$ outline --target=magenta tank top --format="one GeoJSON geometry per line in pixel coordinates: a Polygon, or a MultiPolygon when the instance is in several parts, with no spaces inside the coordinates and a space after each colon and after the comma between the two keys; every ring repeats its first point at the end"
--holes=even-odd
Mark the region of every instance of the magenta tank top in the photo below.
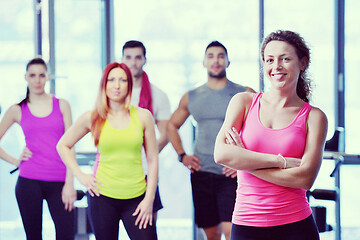
{"type": "Polygon", "coordinates": [[[53,96],[52,99],[53,104],[51,113],[45,117],[36,117],[31,113],[27,103],[21,106],[21,118],[20,125],[25,136],[26,147],[32,152],[32,157],[27,161],[22,161],[19,167],[20,172],[19,176],[30,179],[45,181],[50,181],[61,182],[65,181],[66,173],[66,168],[59,155],[56,150],[56,146],[59,140],[64,133],[64,122],[59,103],[59,99],[53,96]]]}
{"type": "MultiPolygon", "coordinates": [[[[311,209],[307,201],[306,194],[307,190],[280,186],[258,178],[247,172],[239,170],[237,173],[238,183],[236,202],[233,214],[232,222],[237,225],[253,226],[258,227],[268,227],[281,225],[296,222],[307,218],[311,213],[311,209]]],[[[259,118],[259,105],[262,92],[255,95],[242,129],[240,134],[245,147],[247,149],[258,152],[272,154],[281,154],[286,157],[302,158],[304,152],[306,141],[306,123],[308,114],[311,108],[311,104],[305,103],[295,118],[287,127],[280,129],[271,129],[262,125],[259,118]]]]}

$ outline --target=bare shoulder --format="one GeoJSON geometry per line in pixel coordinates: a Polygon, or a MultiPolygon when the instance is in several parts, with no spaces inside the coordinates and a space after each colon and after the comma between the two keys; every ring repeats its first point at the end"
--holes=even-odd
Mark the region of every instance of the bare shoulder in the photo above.
{"type": "Polygon", "coordinates": [[[328,122],[327,118],[324,112],[320,109],[316,107],[312,107],[309,113],[307,123],[310,128],[320,129],[324,129],[327,130],[328,122]]]}
{"type": "Polygon", "coordinates": [[[6,112],[4,116],[4,118],[6,117],[10,119],[15,122],[20,122],[21,118],[21,109],[20,105],[16,104],[13,104],[6,112]]]}
{"type": "Polygon", "coordinates": [[[86,119],[90,121],[91,119],[91,117],[93,112],[94,111],[91,110],[87,111],[80,115],[79,119],[82,118],[82,119],[86,119]]]}
{"type": "Polygon", "coordinates": [[[61,98],[59,98],[59,102],[60,106],[70,106],[69,102],[65,99],[61,98]]]}
{"type": "Polygon", "coordinates": [[[20,105],[16,104],[12,104],[14,105],[11,105],[7,111],[7,112],[12,114],[16,114],[21,112],[21,108],[20,105]]]}
{"type": "Polygon", "coordinates": [[[189,106],[188,105],[189,99],[189,92],[187,92],[181,97],[180,104],[178,105],[185,107],[189,106]]]}
{"type": "Polygon", "coordinates": [[[139,107],[136,107],[138,115],[141,120],[145,120],[145,121],[150,119],[150,120],[152,119],[152,115],[150,111],[147,109],[139,107]]]}
{"type": "Polygon", "coordinates": [[[71,111],[71,109],[70,105],[68,101],[62,98],[60,98],[59,101],[60,108],[62,112],[66,111],[67,112],[71,111]]]}
{"type": "Polygon", "coordinates": [[[249,104],[251,105],[253,98],[255,95],[255,93],[251,92],[241,92],[234,95],[231,100],[232,103],[237,105],[239,104],[244,105],[242,104],[249,105],[249,104]]]}
{"type": "Polygon", "coordinates": [[[309,120],[318,121],[320,121],[322,123],[326,122],[327,124],[327,118],[325,113],[320,109],[316,107],[312,107],[309,113],[309,120]]]}
{"type": "Polygon", "coordinates": [[[250,87],[247,87],[246,90],[246,92],[256,93],[256,91],[250,87]]]}
{"type": "Polygon", "coordinates": [[[155,124],[154,120],[150,111],[146,109],[138,107],[136,107],[139,118],[144,128],[148,129],[148,126],[153,126],[155,124]]]}
{"type": "Polygon", "coordinates": [[[88,126],[90,129],[91,124],[91,120],[92,114],[93,111],[88,111],[86,112],[85,112],[78,117],[75,123],[75,124],[79,124],[84,126],[88,126]]]}

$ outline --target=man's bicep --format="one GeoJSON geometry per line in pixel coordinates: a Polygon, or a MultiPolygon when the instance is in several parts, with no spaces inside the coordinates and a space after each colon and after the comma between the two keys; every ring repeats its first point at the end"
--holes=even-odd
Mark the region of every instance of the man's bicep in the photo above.
{"type": "Polygon", "coordinates": [[[172,115],[170,119],[170,123],[176,127],[176,128],[180,128],[183,123],[185,122],[189,115],[189,112],[185,109],[179,107],[172,115]]]}

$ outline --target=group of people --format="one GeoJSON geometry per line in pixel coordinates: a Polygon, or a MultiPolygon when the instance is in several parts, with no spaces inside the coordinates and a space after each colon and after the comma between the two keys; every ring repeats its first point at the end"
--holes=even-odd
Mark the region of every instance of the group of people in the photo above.
{"type": "Polygon", "coordinates": [[[24,131],[26,146],[18,159],[0,147],[0,158],[18,167],[19,175],[15,192],[27,239],[42,239],[42,214],[43,200],[46,199],[56,230],[56,239],[74,239],[74,215],[72,211],[77,197],[73,182],[74,176],[87,188],[88,215],[96,240],[118,240],[119,220],[123,222],[130,239],[149,240],[157,239],[156,225],[157,211],[162,208],[158,185],[158,154],[170,141],[178,155],[179,162],[190,171],[196,225],[203,229],[208,240],[220,240],[223,233],[226,240],[274,239],[283,240],[319,240],[319,234],[306,198],[306,192],[313,184],[321,165],[323,149],[327,131],[327,120],[325,114],[319,109],[310,105],[311,81],[306,75],[310,60],[310,52],[303,38],[295,32],[279,30],[268,35],[262,44],[261,51],[264,72],[271,85],[268,91],[257,93],[251,88],[234,83],[227,78],[226,71],[230,64],[226,47],[218,41],[213,41],[206,47],[203,64],[207,71],[207,82],[183,95],[176,110],[171,114],[168,96],[151,82],[143,69],[146,62],[146,49],[141,42],[132,40],[125,43],[122,50],[122,63],[109,63],[103,71],[94,108],[84,113],[72,124],[71,110],[68,102],[45,92],[45,85],[48,78],[46,63],[40,58],[33,59],[27,64],[25,78],[28,84],[25,100],[8,108],[0,123],[0,140],[13,123],[18,123],[24,131]],[[98,151],[92,174],[83,173],[76,160],[74,146],[86,133],[91,133],[95,145],[98,151]],[[190,115],[197,121],[196,139],[193,152],[189,154],[185,151],[178,131],[190,115]]]}

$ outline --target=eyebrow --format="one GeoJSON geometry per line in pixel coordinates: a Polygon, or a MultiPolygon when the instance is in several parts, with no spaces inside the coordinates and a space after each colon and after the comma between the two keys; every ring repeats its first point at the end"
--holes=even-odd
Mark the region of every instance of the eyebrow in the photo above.
{"type": "MultiPolygon", "coordinates": [[[[288,53],[283,53],[285,54],[281,54],[280,57],[287,55],[291,55],[288,53]]],[[[274,57],[274,55],[269,54],[267,55],[264,56],[270,57],[274,57]]]]}
{"type": "MultiPolygon", "coordinates": [[[[138,54],[140,55],[136,55],[133,57],[142,57],[142,54],[138,54]]],[[[123,56],[125,57],[132,57],[132,55],[130,55],[126,54],[126,55],[123,56]]]]}

